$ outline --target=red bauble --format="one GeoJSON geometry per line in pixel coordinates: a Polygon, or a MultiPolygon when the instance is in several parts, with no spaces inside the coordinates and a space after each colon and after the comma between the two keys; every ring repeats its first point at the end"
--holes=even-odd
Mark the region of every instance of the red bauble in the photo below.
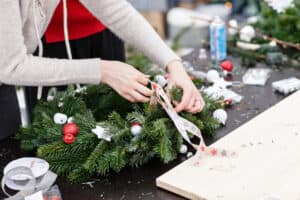
{"type": "Polygon", "coordinates": [[[232,72],[233,68],[233,65],[231,61],[227,60],[223,62],[222,61],[221,66],[223,70],[228,72],[232,72]]]}
{"type": "Polygon", "coordinates": [[[69,144],[71,144],[75,142],[75,136],[73,134],[67,133],[68,134],[64,134],[63,139],[64,143],[69,144]]]}
{"type": "Polygon", "coordinates": [[[63,129],[63,133],[64,135],[67,134],[71,134],[75,136],[78,134],[79,129],[77,125],[77,124],[70,122],[72,123],[68,123],[64,125],[63,129]]]}

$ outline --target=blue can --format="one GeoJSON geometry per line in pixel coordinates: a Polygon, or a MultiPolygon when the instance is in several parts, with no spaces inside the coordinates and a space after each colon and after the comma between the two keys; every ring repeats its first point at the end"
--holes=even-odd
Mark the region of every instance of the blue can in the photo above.
{"type": "Polygon", "coordinates": [[[220,17],[215,17],[213,21],[210,25],[210,41],[211,59],[213,60],[220,61],[225,60],[227,56],[226,31],[226,26],[225,24],[220,17]]]}

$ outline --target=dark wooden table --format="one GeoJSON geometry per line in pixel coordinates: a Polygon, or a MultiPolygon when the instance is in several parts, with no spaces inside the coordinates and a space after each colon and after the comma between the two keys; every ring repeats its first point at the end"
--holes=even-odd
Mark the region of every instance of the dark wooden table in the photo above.
{"type": "MultiPolygon", "coordinates": [[[[177,165],[181,162],[186,159],[183,155],[182,157],[167,165],[165,165],[155,160],[144,166],[138,169],[127,169],[118,174],[113,174],[108,177],[99,177],[90,181],[95,181],[92,189],[89,185],[83,184],[71,185],[62,179],[58,180],[58,184],[65,200],[99,200],[103,199],[110,200],[126,199],[130,200],[137,199],[178,200],[182,199],[182,198],[157,188],[155,185],[155,178],[177,165]]],[[[234,106],[228,110],[229,119],[227,125],[217,131],[215,137],[208,139],[210,143],[214,142],[259,114],[275,104],[284,98],[282,94],[277,94],[272,91],[271,84],[274,81],[293,76],[300,77],[300,70],[285,67],[282,71],[275,68],[270,79],[265,87],[246,86],[235,91],[244,96],[244,100],[241,104],[234,106]]],[[[12,139],[8,139],[0,142],[0,171],[2,172],[4,166],[10,161],[17,158],[28,155],[20,150],[18,142],[12,139]]],[[[239,67],[240,60],[236,59],[232,59],[235,65],[235,70],[233,76],[233,80],[241,81],[242,76],[247,69],[239,67]]],[[[196,53],[193,53],[185,58],[190,61],[196,66],[198,62],[196,53]]],[[[263,64],[258,64],[257,67],[267,67],[263,64]]],[[[3,194],[0,191],[0,199],[4,198],[3,194]]]]}

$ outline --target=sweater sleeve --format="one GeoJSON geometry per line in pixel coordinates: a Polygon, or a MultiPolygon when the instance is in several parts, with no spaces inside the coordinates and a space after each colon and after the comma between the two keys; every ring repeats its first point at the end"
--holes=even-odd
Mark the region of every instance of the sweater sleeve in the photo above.
{"type": "Polygon", "coordinates": [[[79,83],[96,84],[100,82],[100,59],[73,60],[40,58],[27,53],[27,49],[24,42],[24,36],[23,36],[19,1],[13,0],[3,0],[0,4],[0,82],[7,84],[18,85],[28,85],[32,86],[47,85],[55,85],[79,83]]]}
{"type": "Polygon", "coordinates": [[[158,64],[162,67],[166,67],[168,63],[174,60],[181,60],[164,42],[158,35],[151,26],[144,18],[144,17],[137,12],[126,0],[80,0],[91,12],[113,32],[127,43],[136,48],[142,52],[147,56],[154,62],[158,64]]]}

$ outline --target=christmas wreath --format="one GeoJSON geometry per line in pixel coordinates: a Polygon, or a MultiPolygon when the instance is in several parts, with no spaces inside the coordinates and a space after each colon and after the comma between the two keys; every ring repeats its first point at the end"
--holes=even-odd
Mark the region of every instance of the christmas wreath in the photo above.
{"type": "MultiPolygon", "coordinates": [[[[65,176],[72,182],[80,182],[94,175],[106,175],[112,171],[119,172],[126,166],[139,167],[154,158],[159,158],[162,162],[167,163],[175,159],[183,143],[182,137],[177,130],[172,121],[160,105],[153,107],[148,103],[142,104],[141,103],[133,104],[120,97],[117,93],[107,86],[103,85],[97,86],[87,86],[80,90],[76,89],[70,85],[65,92],[49,92],[48,101],[40,101],[34,110],[33,117],[33,122],[31,126],[26,128],[22,128],[17,138],[21,140],[21,148],[29,151],[37,150],[37,156],[46,160],[50,163],[51,169],[61,176],[65,176]]],[[[184,112],[180,113],[180,116],[192,122],[201,129],[206,136],[213,134],[216,129],[220,126],[220,122],[211,116],[216,109],[222,108],[221,102],[204,97],[206,104],[205,110],[198,114],[192,114],[184,112]]],[[[171,92],[171,99],[181,99],[182,92],[179,88],[174,88],[171,92]]],[[[195,82],[199,86],[203,83],[196,79],[195,82]]]]}

